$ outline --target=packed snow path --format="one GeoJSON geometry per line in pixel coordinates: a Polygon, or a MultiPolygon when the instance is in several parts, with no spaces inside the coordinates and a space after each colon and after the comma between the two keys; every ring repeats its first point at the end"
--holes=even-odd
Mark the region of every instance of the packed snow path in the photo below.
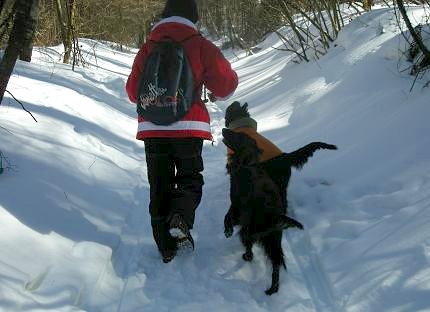
{"type": "MultiPolygon", "coordinates": [[[[304,277],[307,289],[313,301],[315,311],[328,311],[339,312],[343,311],[335,294],[333,285],[328,276],[309,234],[306,228],[302,233],[287,233],[287,240],[289,249],[291,252],[304,277]]],[[[293,207],[289,207],[290,215],[295,216],[293,207]]]]}
{"type": "MultiPolygon", "coordinates": [[[[340,312],[333,291],[332,286],[313,247],[307,231],[290,230],[284,237],[283,244],[288,270],[281,272],[281,284],[279,293],[269,297],[264,294],[264,290],[271,284],[271,266],[259,246],[254,246],[255,258],[251,263],[244,262],[241,256],[244,251],[237,235],[229,239],[225,238],[223,232],[223,217],[229,205],[228,186],[229,181],[225,171],[225,149],[219,141],[215,146],[207,143],[204,148],[205,161],[211,163],[211,168],[219,168],[205,173],[206,181],[203,200],[198,211],[194,233],[197,246],[194,253],[181,253],[169,264],[162,263],[152,239],[145,206],[138,208],[126,219],[118,248],[113,251],[113,262],[117,272],[124,278],[125,282],[120,294],[116,311],[133,311],[139,307],[152,311],[158,308],[162,311],[181,311],[192,310],[199,311],[203,308],[208,311],[245,311],[254,310],[283,311],[290,309],[304,311],[327,311],[340,312]],[[175,299],[166,307],[166,296],[175,299]]],[[[221,132],[223,115],[223,111],[213,103],[210,107],[216,134],[221,132]]]]}

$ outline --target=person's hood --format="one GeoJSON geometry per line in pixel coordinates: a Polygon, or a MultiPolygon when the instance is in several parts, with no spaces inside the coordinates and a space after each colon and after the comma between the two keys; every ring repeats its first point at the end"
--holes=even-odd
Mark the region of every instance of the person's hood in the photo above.
{"type": "Polygon", "coordinates": [[[149,36],[149,40],[158,41],[164,37],[168,37],[176,41],[182,41],[193,36],[194,35],[198,35],[199,33],[197,28],[192,22],[185,18],[177,16],[173,16],[161,20],[156,24],[154,26],[149,36]]]}

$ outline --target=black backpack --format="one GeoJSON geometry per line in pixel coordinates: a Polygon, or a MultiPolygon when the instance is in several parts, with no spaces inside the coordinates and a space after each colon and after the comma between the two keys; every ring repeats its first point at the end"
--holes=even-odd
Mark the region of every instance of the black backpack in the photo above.
{"type": "Polygon", "coordinates": [[[164,38],[160,41],[152,41],[155,45],[146,60],[143,72],[139,80],[137,92],[137,113],[153,123],[159,125],[168,125],[177,121],[183,118],[189,110],[193,102],[195,96],[194,79],[191,66],[184,49],[182,43],[191,38],[198,35],[194,35],[180,42],[178,42],[170,38],[164,38]]]}

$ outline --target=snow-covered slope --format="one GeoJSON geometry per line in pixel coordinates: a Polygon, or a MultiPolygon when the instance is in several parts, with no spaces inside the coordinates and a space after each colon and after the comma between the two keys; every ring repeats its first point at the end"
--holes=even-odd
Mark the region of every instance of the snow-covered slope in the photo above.
{"type": "MultiPolygon", "coordinates": [[[[378,9],[362,16],[346,26],[326,56],[306,64],[293,64],[291,55],[269,48],[277,43],[275,37],[269,37],[262,45],[263,50],[251,56],[228,54],[241,80],[233,100],[247,101],[261,132],[287,152],[313,141],[323,141],[338,145],[339,151],[318,151],[301,172],[294,171],[289,188],[290,211],[307,227],[303,232],[291,230],[283,235],[288,272],[281,272],[281,287],[278,294],[268,297],[263,292],[270,282],[270,266],[257,246],[254,263],[244,263],[241,259],[242,247],[236,235],[227,240],[223,234],[223,217],[229,205],[228,180],[225,174],[225,148],[220,140],[224,111],[229,102],[210,104],[215,145],[204,144],[205,187],[194,230],[196,249],[193,254],[182,254],[169,264],[162,263],[152,239],[147,207],[149,194],[143,143],[134,139],[136,126],[134,106],[128,102],[124,87],[136,51],[118,52],[107,44],[90,41],[82,41],[88,66],[71,71],[71,67],[60,63],[59,48],[44,49],[35,55],[33,63],[18,63],[8,88],[36,117],[37,124],[8,94],[0,107],[0,150],[5,156],[3,167],[9,166],[0,177],[0,311],[367,311],[430,311],[430,232],[426,226],[430,221],[430,122],[429,89],[423,87],[429,76],[417,82],[410,93],[414,78],[399,70],[409,65],[400,57],[405,41],[398,32],[394,15],[389,9],[378,9]]],[[[421,10],[413,11],[419,21],[421,10]]]]}

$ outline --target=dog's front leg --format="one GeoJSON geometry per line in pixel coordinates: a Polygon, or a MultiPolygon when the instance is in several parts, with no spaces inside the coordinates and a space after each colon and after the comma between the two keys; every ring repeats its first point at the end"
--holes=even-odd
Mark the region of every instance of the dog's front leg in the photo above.
{"type": "Polygon", "coordinates": [[[245,248],[245,252],[242,256],[243,260],[249,262],[253,260],[253,256],[252,247],[254,243],[254,241],[248,237],[250,236],[248,235],[247,235],[245,230],[243,229],[241,229],[241,241],[245,248]]]}
{"type": "Polygon", "coordinates": [[[238,213],[238,203],[234,204],[232,200],[232,203],[224,219],[224,233],[227,238],[231,237],[233,234],[234,230],[234,226],[238,225],[239,224],[238,213]]]}

